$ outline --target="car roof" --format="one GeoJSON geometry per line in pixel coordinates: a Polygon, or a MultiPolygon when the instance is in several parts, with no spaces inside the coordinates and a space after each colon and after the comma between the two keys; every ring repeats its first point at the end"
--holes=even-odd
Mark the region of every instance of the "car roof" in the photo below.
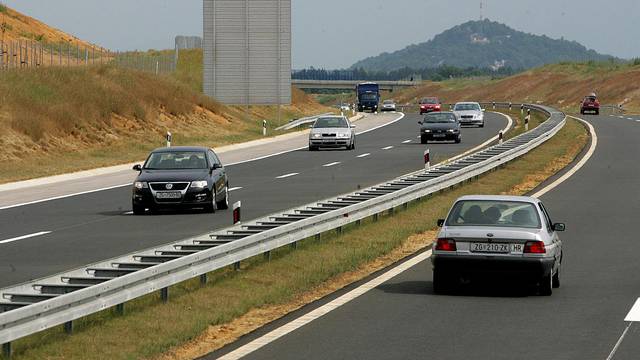
{"type": "Polygon", "coordinates": [[[522,202],[537,203],[539,200],[533,197],[523,196],[498,195],[467,195],[461,197],[456,200],[459,201],[467,201],[471,200],[482,201],[505,201],[522,202]]]}
{"type": "Polygon", "coordinates": [[[455,113],[451,111],[440,111],[438,112],[431,112],[426,114],[425,116],[435,116],[439,114],[447,114],[454,115],[455,117],[455,113]]]}
{"type": "Polygon", "coordinates": [[[472,104],[477,105],[475,104],[479,105],[479,103],[477,102],[459,102],[454,105],[463,104],[472,104]]]}
{"type": "Polygon", "coordinates": [[[168,153],[169,152],[205,152],[209,150],[210,149],[206,147],[192,146],[176,146],[174,147],[168,147],[158,148],[152,151],[153,153],[160,152],[168,153]]]}

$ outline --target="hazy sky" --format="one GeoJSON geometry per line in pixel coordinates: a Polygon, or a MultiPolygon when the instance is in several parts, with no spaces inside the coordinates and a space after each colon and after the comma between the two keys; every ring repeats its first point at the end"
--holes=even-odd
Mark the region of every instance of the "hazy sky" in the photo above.
{"type": "MultiPolygon", "coordinates": [[[[331,68],[348,67],[358,60],[387,51],[398,50],[410,44],[425,41],[445,30],[468,20],[480,19],[480,0],[293,0],[293,64],[296,69],[309,66],[331,68]]],[[[174,35],[202,35],[202,0],[0,0],[7,5],[79,37],[115,50],[172,48],[174,35]]],[[[584,45],[600,52],[625,58],[640,57],[640,31],[636,19],[640,14],[640,0],[489,0],[484,0],[484,16],[504,23],[518,30],[579,41],[584,45]]]]}

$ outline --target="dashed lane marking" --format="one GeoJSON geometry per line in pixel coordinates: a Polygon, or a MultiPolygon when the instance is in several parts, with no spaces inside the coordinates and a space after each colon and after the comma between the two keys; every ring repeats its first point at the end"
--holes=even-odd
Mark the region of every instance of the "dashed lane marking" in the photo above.
{"type": "Polygon", "coordinates": [[[356,156],[359,158],[363,158],[367,157],[371,155],[370,153],[366,153],[356,156]]]}
{"type": "Polygon", "coordinates": [[[394,146],[389,146],[382,148],[382,150],[389,150],[394,148],[394,146]]]}
{"type": "Polygon", "coordinates": [[[12,238],[3,240],[0,241],[0,244],[5,244],[13,242],[31,238],[46,235],[52,232],[50,231],[42,231],[40,232],[12,238]]]}
{"type": "Polygon", "coordinates": [[[236,191],[244,188],[242,187],[233,187],[228,190],[230,192],[236,191]]]}
{"type": "Polygon", "coordinates": [[[414,140],[406,140],[401,143],[405,144],[410,143],[414,140]]]}
{"type": "Polygon", "coordinates": [[[331,167],[339,164],[342,162],[333,162],[331,163],[329,163],[322,166],[324,167],[331,167]]]}
{"type": "Polygon", "coordinates": [[[291,177],[298,175],[300,174],[298,173],[290,173],[288,174],[287,174],[276,177],[276,179],[283,179],[291,177]]]}

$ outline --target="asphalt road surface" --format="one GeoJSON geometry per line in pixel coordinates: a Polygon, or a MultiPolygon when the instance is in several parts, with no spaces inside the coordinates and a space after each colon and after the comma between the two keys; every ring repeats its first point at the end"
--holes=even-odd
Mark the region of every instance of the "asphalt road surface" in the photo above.
{"type": "MultiPolygon", "coordinates": [[[[134,216],[130,214],[130,187],[112,189],[24,206],[0,210],[0,287],[5,287],[154,246],[160,245],[231,225],[231,211],[219,211],[214,214],[204,214],[198,211],[171,213],[154,216],[134,216]],[[7,238],[17,240],[3,243],[7,238]],[[24,237],[35,234],[39,236],[24,237]]],[[[355,151],[326,151],[312,152],[301,150],[251,162],[234,165],[227,168],[230,180],[231,201],[243,201],[243,219],[253,219],[275,212],[376,184],[419,169],[423,166],[423,152],[426,147],[418,142],[419,115],[409,115],[398,122],[358,136],[355,151]]],[[[506,126],[507,120],[501,115],[487,114],[487,124],[484,129],[464,128],[462,144],[445,143],[429,144],[432,158],[446,158],[463,152],[484,142],[506,126]]]]}
{"type": "MultiPolygon", "coordinates": [[[[598,148],[589,162],[570,179],[542,197],[554,221],[567,223],[567,231],[561,235],[564,242],[565,256],[561,277],[562,287],[554,290],[552,297],[527,296],[516,286],[496,286],[445,296],[433,294],[430,260],[424,261],[356,299],[250,354],[247,359],[530,359],[606,359],[627,325],[623,320],[640,294],[640,240],[638,236],[638,218],[640,214],[640,168],[637,163],[640,158],[640,117],[585,116],[596,128],[599,139],[598,148]]],[[[640,359],[640,324],[634,323],[613,358],[620,360],[640,359]]],[[[216,357],[234,349],[268,331],[267,327],[210,356],[216,357]]]]}

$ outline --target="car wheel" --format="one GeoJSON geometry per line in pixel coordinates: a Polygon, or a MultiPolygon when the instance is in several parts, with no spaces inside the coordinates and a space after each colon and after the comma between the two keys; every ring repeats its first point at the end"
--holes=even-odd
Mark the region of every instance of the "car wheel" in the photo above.
{"type": "Polygon", "coordinates": [[[584,115],[584,112],[581,108],[580,113],[582,115],[584,115]]]}
{"type": "Polygon", "coordinates": [[[455,139],[455,143],[457,144],[461,143],[461,137],[459,136],[455,139]]]}
{"type": "Polygon", "coordinates": [[[451,280],[449,276],[440,270],[436,269],[433,269],[433,290],[435,294],[445,294],[451,291],[451,280]]]}
{"type": "Polygon", "coordinates": [[[224,199],[218,202],[216,202],[216,208],[219,210],[225,210],[229,208],[229,200],[228,187],[228,183],[225,187],[224,192],[225,194],[224,199]]]}
{"type": "Polygon", "coordinates": [[[426,136],[422,135],[421,138],[421,144],[427,144],[428,142],[428,140],[426,136]]]}
{"type": "Polygon", "coordinates": [[[309,151],[317,151],[318,149],[318,147],[313,146],[309,146],[309,151]]]}
{"type": "Polygon", "coordinates": [[[560,280],[560,268],[558,268],[555,275],[553,275],[552,282],[552,287],[555,288],[559,288],[561,283],[560,280]]]}
{"type": "Polygon", "coordinates": [[[596,110],[595,113],[595,115],[599,115],[599,110],[596,110]]]}
{"type": "Polygon", "coordinates": [[[144,215],[146,210],[144,206],[142,205],[140,205],[132,204],[132,208],[134,216],[135,215],[144,215]]]}
{"type": "Polygon", "coordinates": [[[216,207],[216,196],[214,191],[212,194],[212,198],[210,202],[204,206],[204,208],[205,212],[211,213],[215,213],[216,207]]]}
{"type": "Polygon", "coordinates": [[[484,124],[485,126],[484,122],[478,126],[481,128],[484,128],[484,124]]]}
{"type": "Polygon", "coordinates": [[[549,275],[543,276],[540,280],[540,282],[538,286],[539,294],[543,296],[548,296],[552,295],[553,289],[553,276],[550,271],[549,275]]]}

